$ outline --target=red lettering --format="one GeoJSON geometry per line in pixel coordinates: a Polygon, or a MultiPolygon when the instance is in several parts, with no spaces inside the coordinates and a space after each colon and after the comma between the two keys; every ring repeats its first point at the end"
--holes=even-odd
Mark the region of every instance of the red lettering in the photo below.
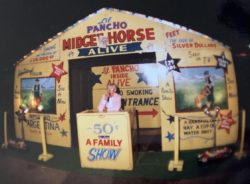
{"type": "Polygon", "coordinates": [[[83,46],[85,47],[89,47],[90,45],[90,35],[86,35],[88,36],[84,36],[83,39],[83,46]]]}
{"type": "Polygon", "coordinates": [[[71,40],[69,39],[65,40],[63,40],[63,50],[69,49],[70,51],[71,47],[71,40]]]}
{"type": "Polygon", "coordinates": [[[118,32],[118,40],[121,44],[122,43],[126,41],[126,32],[123,30],[122,30],[118,32]]]}
{"type": "Polygon", "coordinates": [[[134,35],[135,37],[135,31],[130,29],[128,30],[127,31],[127,40],[128,42],[133,41],[135,41],[134,35]]]}
{"type": "Polygon", "coordinates": [[[93,144],[94,146],[98,143],[98,139],[93,139],[93,144]]]}
{"type": "Polygon", "coordinates": [[[143,33],[143,29],[139,28],[141,29],[137,29],[136,31],[136,35],[139,37],[137,37],[137,41],[143,41],[145,39],[145,35],[143,33]]]}
{"type": "MultiPolygon", "coordinates": [[[[149,40],[154,40],[155,38],[154,28],[150,28],[142,29],[144,28],[140,28],[136,30],[129,29],[127,30],[123,30],[110,32],[109,31],[107,36],[108,38],[108,43],[111,44],[122,43],[127,42],[142,41],[146,39],[149,40]]],[[[80,36],[68,39],[63,40],[63,50],[77,49],[83,47],[93,47],[97,46],[97,38],[102,35],[103,35],[103,33],[99,33],[97,34],[92,34],[81,37],[80,36]]]]}
{"type": "Polygon", "coordinates": [[[73,38],[71,39],[72,45],[71,49],[74,49],[75,47],[75,38],[73,38]]]}
{"type": "Polygon", "coordinates": [[[179,35],[179,30],[174,31],[176,32],[176,36],[179,35]]]}
{"type": "Polygon", "coordinates": [[[171,35],[169,34],[171,33],[167,32],[165,34],[167,38],[171,35]]]}
{"type": "Polygon", "coordinates": [[[91,47],[96,46],[97,46],[96,39],[96,35],[91,35],[90,38],[90,43],[89,41],[90,46],[93,46],[91,47]]]}
{"type": "Polygon", "coordinates": [[[76,37],[76,48],[81,48],[83,44],[83,41],[81,37],[76,37]]]}
{"type": "Polygon", "coordinates": [[[103,146],[103,144],[102,140],[99,140],[98,146],[103,146]]]}
{"type": "Polygon", "coordinates": [[[108,84],[113,83],[120,87],[126,87],[130,86],[130,78],[126,78],[124,79],[120,78],[116,79],[112,78],[114,79],[109,79],[108,84]]]}
{"type": "Polygon", "coordinates": [[[117,43],[117,32],[108,32],[108,38],[109,44],[113,43],[117,43]],[[112,42],[112,40],[113,40],[113,41],[112,42]]]}
{"type": "Polygon", "coordinates": [[[167,32],[165,34],[168,39],[170,37],[171,38],[176,36],[179,35],[179,30],[173,30],[175,31],[167,32]]]}
{"type": "Polygon", "coordinates": [[[104,141],[104,146],[110,146],[110,140],[109,139],[105,140],[104,138],[103,143],[104,141]]]}
{"type": "Polygon", "coordinates": [[[146,39],[149,40],[155,40],[154,33],[154,28],[146,28],[145,31],[146,35],[146,39]]]}
{"type": "Polygon", "coordinates": [[[117,140],[118,145],[120,148],[122,141],[122,140],[117,140]]]}
{"type": "Polygon", "coordinates": [[[86,145],[90,145],[91,147],[91,143],[90,139],[87,139],[86,144],[86,145]]]}
{"type": "Polygon", "coordinates": [[[172,46],[172,48],[175,48],[173,49],[178,48],[192,48],[193,46],[193,44],[191,43],[173,43],[172,46]]]}

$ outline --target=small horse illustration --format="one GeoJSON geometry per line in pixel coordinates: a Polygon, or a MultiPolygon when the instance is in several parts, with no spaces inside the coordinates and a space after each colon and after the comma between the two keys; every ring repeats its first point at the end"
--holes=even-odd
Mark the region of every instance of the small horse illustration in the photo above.
{"type": "Polygon", "coordinates": [[[195,97],[195,107],[200,108],[198,109],[202,108],[202,100],[208,96],[211,92],[209,86],[206,85],[202,90],[201,90],[199,95],[195,97]]]}

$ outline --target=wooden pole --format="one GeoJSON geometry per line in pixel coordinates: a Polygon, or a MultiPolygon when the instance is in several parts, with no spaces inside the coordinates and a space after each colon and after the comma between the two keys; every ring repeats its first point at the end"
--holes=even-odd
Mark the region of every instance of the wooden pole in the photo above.
{"type": "Polygon", "coordinates": [[[240,152],[243,152],[244,143],[245,135],[246,119],[246,111],[244,110],[242,110],[242,122],[241,137],[240,152]]]}
{"type": "Polygon", "coordinates": [[[179,160],[179,152],[180,148],[179,139],[179,117],[175,116],[175,123],[174,127],[175,131],[174,148],[174,160],[170,160],[169,164],[168,165],[168,169],[169,171],[173,171],[175,169],[180,172],[180,171],[184,171],[183,170],[184,161],[183,160],[179,160]]]}
{"type": "Polygon", "coordinates": [[[41,114],[40,119],[40,129],[41,137],[42,147],[43,153],[39,155],[38,160],[47,161],[52,158],[53,158],[53,155],[48,153],[47,150],[46,141],[46,137],[44,125],[44,118],[41,114]]]}
{"type": "Polygon", "coordinates": [[[175,117],[175,125],[174,127],[175,131],[175,135],[174,150],[174,162],[177,163],[178,163],[179,159],[179,117],[175,117]]]}
{"type": "Polygon", "coordinates": [[[245,135],[246,119],[246,113],[245,109],[242,110],[242,114],[241,125],[242,123],[241,130],[241,138],[240,145],[240,149],[239,151],[235,153],[235,157],[240,160],[241,159],[246,156],[246,152],[244,150],[244,145],[245,135]]]}
{"type": "Polygon", "coordinates": [[[7,148],[8,146],[8,137],[7,133],[8,135],[7,130],[7,111],[5,111],[4,114],[4,143],[2,144],[2,148],[7,148]]]}

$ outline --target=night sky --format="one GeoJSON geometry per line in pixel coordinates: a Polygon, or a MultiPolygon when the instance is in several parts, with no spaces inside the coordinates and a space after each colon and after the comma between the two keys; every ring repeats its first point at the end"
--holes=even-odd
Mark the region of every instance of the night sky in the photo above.
{"type": "Polygon", "coordinates": [[[1,36],[0,47],[1,49],[0,54],[1,58],[0,63],[0,84],[3,90],[0,96],[1,114],[3,109],[11,109],[13,103],[12,99],[13,93],[13,74],[14,69],[13,64],[41,44],[81,19],[94,12],[104,7],[125,10],[159,18],[187,27],[207,35],[231,47],[235,62],[238,81],[240,101],[240,106],[243,107],[249,106],[250,100],[245,99],[248,95],[250,75],[249,68],[250,64],[250,1],[246,0],[165,0],[135,0],[131,1],[111,0],[75,0],[67,1],[63,0],[59,1],[53,0],[0,0],[0,21],[1,25],[0,30],[1,36]]]}

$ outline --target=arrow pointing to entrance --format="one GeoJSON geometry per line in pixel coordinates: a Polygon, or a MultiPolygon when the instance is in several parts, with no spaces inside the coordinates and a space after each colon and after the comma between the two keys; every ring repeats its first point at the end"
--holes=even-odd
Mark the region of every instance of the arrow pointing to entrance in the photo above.
{"type": "Polygon", "coordinates": [[[139,111],[138,114],[141,115],[152,115],[154,117],[159,113],[153,108],[152,107],[152,111],[139,111]]]}

